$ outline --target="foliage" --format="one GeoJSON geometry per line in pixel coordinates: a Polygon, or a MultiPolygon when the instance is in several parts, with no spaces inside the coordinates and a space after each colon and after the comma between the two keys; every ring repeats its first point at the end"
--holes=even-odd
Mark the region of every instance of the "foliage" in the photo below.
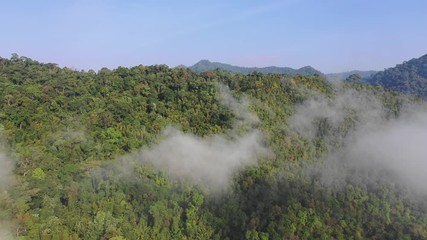
{"type": "MultiPolygon", "coordinates": [[[[321,138],[311,141],[291,132],[287,126],[287,121],[294,111],[296,105],[314,93],[333,99],[334,93],[333,86],[319,76],[296,76],[254,73],[246,75],[219,71],[196,73],[184,68],[169,69],[166,65],[121,67],[114,70],[102,69],[96,73],[92,71],[77,71],[51,64],[43,64],[25,57],[14,56],[10,59],[0,59],[0,122],[4,127],[3,134],[16,161],[15,175],[17,180],[6,194],[0,194],[1,217],[13,217],[19,239],[412,239],[427,239],[426,201],[414,202],[397,186],[388,183],[377,189],[349,182],[340,192],[323,186],[314,177],[308,178],[299,173],[305,164],[318,160],[328,149],[321,138]],[[201,186],[171,179],[148,164],[141,164],[122,156],[135,154],[138,149],[149,147],[158,141],[162,129],[170,125],[179,125],[183,131],[202,136],[224,133],[231,129],[235,118],[231,110],[222,105],[216,98],[217,82],[227,85],[237,97],[245,95],[251,98],[251,108],[260,118],[259,129],[265,133],[266,141],[275,154],[270,158],[261,160],[257,166],[251,166],[236,174],[230,189],[215,195],[201,186]]],[[[346,87],[372,92],[381,97],[390,113],[398,115],[400,103],[397,96],[380,88],[348,83],[346,87]]]]}

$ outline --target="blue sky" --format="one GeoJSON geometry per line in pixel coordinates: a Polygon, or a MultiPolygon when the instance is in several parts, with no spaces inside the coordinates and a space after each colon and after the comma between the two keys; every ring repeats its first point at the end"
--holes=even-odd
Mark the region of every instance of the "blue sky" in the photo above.
{"type": "Polygon", "coordinates": [[[140,1],[134,0],[47,0],[43,1],[14,0],[12,1],[0,1],[0,21],[2,22],[0,42],[0,56],[8,58],[13,52],[43,62],[54,62],[60,65],[80,69],[98,69],[102,67],[115,68],[119,66],[166,64],[172,67],[180,64],[191,65],[202,59],[244,66],[287,66],[297,68],[309,65],[325,73],[358,69],[363,70],[382,70],[407,60],[427,54],[427,0],[379,0],[375,1],[359,0],[286,0],[281,1],[229,0],[208,1],[202,0],[187,0],[177,1],[155,0],[140,1]]]}

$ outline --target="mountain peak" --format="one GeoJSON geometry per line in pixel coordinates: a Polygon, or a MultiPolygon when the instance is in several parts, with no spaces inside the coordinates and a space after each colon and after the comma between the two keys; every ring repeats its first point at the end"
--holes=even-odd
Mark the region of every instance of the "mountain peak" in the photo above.
{"type": "Polygon", "coordinates": [[[209,60],[203,59],[201,60],[197,63],[195,64],[207,64],[211,63],[209,60]]]}

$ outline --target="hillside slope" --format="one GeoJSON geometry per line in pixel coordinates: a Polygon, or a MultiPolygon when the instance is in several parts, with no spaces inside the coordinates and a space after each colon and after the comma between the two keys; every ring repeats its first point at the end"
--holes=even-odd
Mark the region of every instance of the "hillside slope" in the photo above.
{"type": "Polygon", "coordinates": [[[427,55],[407,61],[397,65],[394,67],[386,69],[375,74],[370,77],[365,79],[365,81],[371,84],[380,85],[388,89],[389,89],[406,94],[418,96],[423,97],[425,100],[427,97],[427,55]]]}

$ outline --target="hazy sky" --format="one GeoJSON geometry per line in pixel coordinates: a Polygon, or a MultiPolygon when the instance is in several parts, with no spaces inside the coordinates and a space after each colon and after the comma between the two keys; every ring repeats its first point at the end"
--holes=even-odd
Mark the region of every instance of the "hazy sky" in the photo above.
{"type": "Polygon", "coordinates": [[[14,53],[32,58],[42,62],[52,62],[79,69],[98,69],[105,67],[163,64],[173,67],[180,64],[191,65],[202,59],[206,59],[243,66],[256,66],[260,67],[269,65],[286,66],[297,68],[309,65],[326,73],[357,69],[364,70],[380,70],[427,53],[427,0],[421,0],[369,0],[301,0],[265,1],[245,0],[225,1],[185,0],[177,1],[155,0],[46,0],[42,1],[24,0],[0,1],[1,36],[0,41],[0,56],[8,58],[14,53]]]}

